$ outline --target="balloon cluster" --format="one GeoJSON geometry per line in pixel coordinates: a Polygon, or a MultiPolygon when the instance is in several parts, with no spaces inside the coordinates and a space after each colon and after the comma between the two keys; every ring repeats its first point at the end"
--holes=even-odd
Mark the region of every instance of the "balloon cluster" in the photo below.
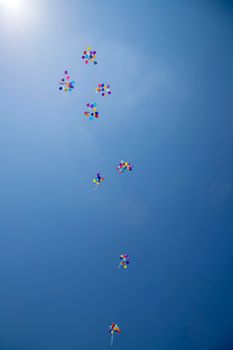
{"type": "Polygon", "coordinates": [[[95,90],[96,90],[95,92],[102,95],[102,96],[106,96],[111,94],[110,86],[109,84],[99,83],[95,90]]]}
{"type": "Polygon", "coordinates": [[[120,334],[121,332],[120,328],[119,327],[116,323],[112,323],[109,328],[109,334],[110,332],[112,336],[111,337],[111,346],[113,343],[114,335],[115,333],[120,334]]]}
{"type": "Polygon", "coordinates": [[[132,164],[131,164],[128,162],[121,160],[121,161],[117,167],[118,172],[122,174],[123,173],[127,170],[128,171],[132,171],[133,167],[132,164]]]}
{"type": "Polygon", "coordinates": [[[93,179],[93,181],[97,186],[102,182],[104,181],[104,177],[101,177],[100,173],[97,173],[96,178],[93,179]]]}
{"type": "Polygon", "coordinates": [[[65,70],[64,75],[65,73],[65,78],[62,78],[59,82],[59,86],[60,84],[59,90],[64,90],[62,91],[69,92],[67,91],[71,92],[74,88],[75,82],[72,80],[71,79],[67,70],[65,70]]]}
{"type": "Polygon", "coordinates": [[[85,62],[87,64],[90,62],[94,63],[96,66],[97,62],[96,60],[97,54],[96,56],[96,51],[92,50],[89,46],[87,49],[83,51],[83,55],[82,58],[85,62]]]}
{"type": "Polygon", "coordinates": [[[88,111],[84,111],[85,116],[88,117],[89,117],[90,120],[93,120],[95,118],[99,118],[100,116],[99,111],[98,113],[96,106],[98,105],[95,103],[87,103],[86,105],[88,109],[88,111]]]}
{"type": "Polygon", "coordinates": [[[119,267],[123,266],[125,269],[129,266],[126,266],[130,263],[130,259],[128,254],[121,254],[120,257],[121,261],[120,262],[119,267]]]}

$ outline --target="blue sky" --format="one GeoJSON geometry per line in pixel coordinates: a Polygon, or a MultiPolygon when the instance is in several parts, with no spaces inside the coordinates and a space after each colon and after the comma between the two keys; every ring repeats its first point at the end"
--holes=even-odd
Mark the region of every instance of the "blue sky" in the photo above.
{"type": "Polygon", "coordinates": [[[114,339],[114,348],[157,350],[229,350],[233,347],[232,327],[233,318],[232,245],[233,220],[232,109],[233,14],[231,1],[143,1],[23,0],[21,11],[5,8],[4,1],[0,2],[0,64],[1,75],[0,156],[1,162],[0,181],[0,350],[109,349],[110,339],[107,332],[110,322],[117,322],[123,333],[114,339]],[[67,68],[78,86],[75,92],[62,95],[57,84],[67,68]],[[102,118],[91,122],[83,116],[86,102],[97,102],[102,118]],[[98,65],[85,65],[81,58],[83,49],[89,45],[97,50],[98,65]],[[96,84],[103,81],[111,83],[112,95],[104,99],[94,93],[96,84]],[[134,171],[120,176],[115,167],[122,158],[134,163],[134,171]],[[127,271],[116,268],[123,251],[131,255],[131,263],[127,271]],[[102,188],[94,192],[92,179],[99,171],[105,178],[102,188]]]}

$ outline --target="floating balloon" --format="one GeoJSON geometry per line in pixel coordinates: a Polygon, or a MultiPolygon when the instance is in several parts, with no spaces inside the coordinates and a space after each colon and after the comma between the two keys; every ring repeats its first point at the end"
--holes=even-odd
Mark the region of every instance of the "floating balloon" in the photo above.
{"type": "Polygon", "coordinates": [[[111,345],[113,344],[114,336],[115,333],[120,334],[121,332],[120,328],[119,327],[116,323],[112,323],[109,328],[109,333],[111,333],[111,345]]]}
{"type": "Polygon", "coordinates": [[[84,114],[87,118],[88,116],[90,120],[93,120],[95,117],[96,119],[100,117],[99,111],[98,113],[96,106],[98,105],[95,103],[87,103],[86,105],[88,110],[83,112],[85,113],[84,114]]]}
{"type": "Polygon", "coordinates": [[[111,95],[110,85],[109,84],[99,83],[96,88],[95,90],[96,90],[95,92],[102,95],[103,96],[111,95]]]}
{"type": "Polygon", "coordinates": [[[60,84],[59,90],[64,90],[62,91],[69,92],[67,91],[71,92],[74,88],[75,82],[72,80],[71,79],[67,70],[64,73],[65,75],[66,76],[59,81],[59,86],[60,84]]]}
{"type": "Polygon", "coordinates": [[[101,177],[100,173],[97,173],[96,178],[95,178],[91,181],[94,181],[92,182],[96,184],[96,189],[95,187],[96,191],[98,187],[104,180],[104,177],[101,177]]]}
{"type": "Polygon", "coordinates": [[[128,162],[121,160],[118,166],[117,167],[117,171],[122,174],[123,173],[126,171],[132,171],[133,167],[132,164],[131,164],[128,162]]]}
{"type": "Polygon", "coordinates": [[[125,269],[127,269],[129,262],[130,264],[130,259],[128,254],[121,254],[120,257],[121,260],[120,263],[118,267],[120,268],[121,266],[125,269]]]}
{"type": "Polygon", "coordinates": [[[96,52],[97,51],[93,50],[89,47],[83,51],[83,52],[82,58],[86,64],[88,64],[90,62],[95,63],[93,64],[97,65],[96,56],[97,58],[96,52]]]}

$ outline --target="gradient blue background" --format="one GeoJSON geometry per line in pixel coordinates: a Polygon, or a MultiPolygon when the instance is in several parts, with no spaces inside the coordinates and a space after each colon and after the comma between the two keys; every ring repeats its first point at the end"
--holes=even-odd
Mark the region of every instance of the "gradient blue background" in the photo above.
{"type": "Polygon", "coordinates": [[[233,121],[232,117],[233,69],[233,13],[231,1],[146,0],[142,1],[73,0],[33,0],[35,20],[27,21],[24,27],[5,27],[1,16],[0,37],[1,107],[0,114],[0,350],[92,350],[110,349],[110,338],[107,332],[110,322],[118,322],[123,334],[115,338],[113,348],[138,350],[233,350],[233,256],[232,252],[233,238],[233,121]],[[74,93],[66,94],[58,91],[58,82],[67,68],[79,87],[74,93]],[[81,61],[82,49],[89,45],[97,50],[98,66],[86,65],[81,61]],[[86,102],[97,102],[102,118],[91,122],[83,116],[86,102]],[[102,81],[111,83],[112,95],[105,99],[94,94],[95,85],[102,81]],[[128,160],[134,164],[134,172],[120,176],[114,168],[121,159],[128,160]],[[118,270],[119,255],[123,252],[130,254],[132,262],[128,270],[118,270]],[[101,190],[93,191],[92,179],[98,170],[106,178],[101,190]]]}

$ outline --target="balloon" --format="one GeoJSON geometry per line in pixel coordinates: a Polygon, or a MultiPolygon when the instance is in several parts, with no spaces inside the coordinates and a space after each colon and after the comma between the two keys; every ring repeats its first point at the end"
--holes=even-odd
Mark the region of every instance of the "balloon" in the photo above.
{"type": "Polygon", "coordinates": [[[120,334],[121,332],[121,331],[118,325],[114,323],[112,323],[109,328],[109,332],[111,335],[111,345],[113,344],[114,336],[115,333],[120,334]]]}
{"type": "Polygon", "coordinates": [[[98,119],[100,116],[99,111],[98,113],[96,106],[98,105],[95,103],[88,103],[86,104],[87,110],[88,111],[84,111],[84,114],[87,118],[88,116],[90,120],[98,119]]]}
{"type": "Polygon", "coordinates": [[[110,86],[109,84],[99,83],[95,89],[96,91],[94,92],[101,94],[102,96],[106,96],[111,94],[110,86]]]}
{"type": "Polygon", "coordinates": [[[66,75],[65,78],[60,79],[59,83],[60,87],[59,88],[60,92],[62,90],[66,92],[68,91],[70,92],[74,89],[75,81],[72,80],[70,83],[70,75],[69,77],[68,72],[66,69],[64,73],[66,75]]]}
{"type": "Polygon", "coordinates": [[[129,163],[131,162],[128,162],[121,160],[119,164],[116,169],[117,169],[118,172],[122,174],[123,173],[126,171],[132,171],[133,166],[131,166],[133,165],[129,163]]]}
{"type": "Polygon", "coordinates": [[[97,65],[96,57],[97,57],[96,51],[92,51],[90,47],[87,48],[87,49],[83,51],[82,59],[85,60],[86,65],[87,64],[90,62],[95,64],[93,65],[97,65]]]}
{"type": "Polygon", "coordinates": [[[130,260],[129,255],[127,254],[121,254],[120,257],[121,260],[119,266],[118,265],[119,269],[122,265],[125,270],[128,266],[127,265],[129,264],[130,260]]]}
{"type": "Polygon", "coordinates": [[[96,188],[94,189],[97,189],[100,184],[104,181],[104,177],[101,177],[100,173],[97,173],[96,178],[95,177],[92,181],[96,184],[96,188]]]}

